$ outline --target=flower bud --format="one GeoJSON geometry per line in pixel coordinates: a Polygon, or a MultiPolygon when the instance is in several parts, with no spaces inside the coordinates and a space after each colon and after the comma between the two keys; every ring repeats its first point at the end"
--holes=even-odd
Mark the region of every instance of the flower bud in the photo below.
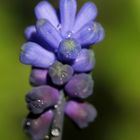
{"type": "Polygon", "coordinates": [[[34,119],[36,118],[27,118],[24,125],[24,130],[25,128],[26,133],[32,137],[32,140],[41,140],[45,139],[45,137],[49,134],[49,130],[52,122],[53,120],[54,115],[53,111],[50,110],[48,111],[43,114],[38,118],[34,119]]]}
{"type": "Polygon", "coordinates": [[[36,86],[45,85],[47,81],[47,77],[48,71],[45,69],[33,68],[31,71],[30,77],[30,81],[31,85],[36,86]]]}
{"type": "Polygon", "coordinates": [[[92,50],[84,49],[82,49],[80,53],[74,62],[73,67],[75,71],[80,72],[86,72],[90,71],[94,68],[95,64],[95,58],[94,54],[92,50]]]}
{"type": "Polygon", "coordinates": [[[81,46],[76,40],[72,39],[64,39],[60,44],[58,50],[58,56],[61,61],[66,62],[71,62],[75,60],[79,54],[79,53],[81,50],[81,46]]]}
{"type": "Polygon", "coordinates": [[[51,52],[46,50],[36,43],[30,42],[25,43],[22,47],[22,51],[20,57],[20,61],[24,64],[31,65],[37,67],[43,68],[47,68],[54,63],[55,59],[55,55],[51,52]]]}
{"type": "Polygon", "coordinates": [[[66,104],[65,109],[65,113],[77,124],[80,128],[84,128],[87,127],[90,122],[94,121],[97,115],[97,111],[96,110],[91,104],[85,103],[79,103],[74,101],[70,101],[66,104]]]}
{"type": "Polygon", "coordinates": [[[87,74],[77,74],[76,76],[75,74],[67,84],[66,83],[65,90],[69,96],[77,98],[81,98],[84,99],[91,95],[93,92],[93,85],[94,83],[91,76],[87,74]]]}
{"type": "Polygon", "coordinates": [[[29,110],[33,113],[35,114],[39,114],[43,112],[46,109],[57,104],[57,103],[59,99],[59,93],[57,89],[56,91],[56,89],[49,86],[41,86],[39,87],[34,87],[31,92],[29,92],[26,96],[26,101],[28,105],[29,110]]]}
{"type": "Polygon", "coordinates": [[[68,65],[64,65],[61,63],[57,61],[57,62],[54,63],[49,69],[49,74],[53,83],[57,85],[62,85],[69,81],[73,74],[73,68],[72,67],[68,65]]]}

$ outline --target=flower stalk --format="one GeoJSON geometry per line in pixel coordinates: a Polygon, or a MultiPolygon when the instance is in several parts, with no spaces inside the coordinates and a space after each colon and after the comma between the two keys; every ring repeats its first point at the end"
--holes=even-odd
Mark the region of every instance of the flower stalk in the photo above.
{"type": "Polygon", "coordinates": [[[51,129],[51,135],[50,140],[60,140],[62,139],[63,129],[64,115],[65,102],[66,102],[65,98],[64,93],[63,91],[59,92],[61,93],[58,103],[55,107],[55,114],[51,129]]]}

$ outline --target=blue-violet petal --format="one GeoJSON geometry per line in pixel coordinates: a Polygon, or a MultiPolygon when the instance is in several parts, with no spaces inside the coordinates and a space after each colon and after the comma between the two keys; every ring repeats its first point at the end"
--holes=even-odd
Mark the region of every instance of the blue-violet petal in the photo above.
{"type": "Polygon", "coordinates": [[[75,21],[76,11],[77,7],[77,3],[76,0],[60,0],[60,8],[61,20],[62,30],[62,34],[63,36],[69,33],[71,30],[75,21]]]}
{"type": "Polygon", "coordinates": [[[71,66],[73,67],[75,71],[80,72],[86,72],[90,71],[94,68],[95,64],[95,56],[93,51],[88,49],[82,49],[80,53],[74,62],[75,63],[71,66]]]}
{"type": "Polygon", "coordinates": [[[97,9],[94,3],[90,2],[85,3],[84,5],[79,12],[77,16],[76,21],[74,26],[73,31],[76,32],[85,25],[91,21],[94,20],[97,15],[97,9]]]}
{"type": "Polygon", "coordinates": [[[36,28],[38,33],[50,46],[51,47],[56,51],[57,50],[62,39],[61,35],[60,34],[56,29],[48,20],[44,19],[41,19],[37,21],[36,28]]]}
{"type": "Polygon", "coordinates": [[[49,2],[45,1],[41,1],[35,8],[35,14],[38,20],[41,19],[46,19],[51,22],[51,23],[56,29],[58,27],[59,23],[56,12],[55,10],[49,2]]]}
{"type": "Polygon", "coordinates": [[[35,43],[31,42],[28,42],[24,44],[23,43],[22,50],[20,57],[20,61],[24,64],[31,65],[37,67],[43,68],[47,68],[54,63],[55,59],[55,55],[53,53],[46,50],[39,45],[35,43]]]}
{"type": "Polygon", "coordinates": [[[99,23],[95,22],[91,22],[87,24],[76,33],[74,34],[74,38],[78,40],[81,44],[81,45],[86,46],[87,46],[97,43],[103,39],[104,35],[104,31],[102,27],[99,23]]]}

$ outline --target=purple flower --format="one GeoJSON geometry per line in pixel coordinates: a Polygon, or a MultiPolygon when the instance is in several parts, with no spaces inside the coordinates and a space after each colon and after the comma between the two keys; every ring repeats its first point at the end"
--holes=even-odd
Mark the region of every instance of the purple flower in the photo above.
{"type": "Polygon", "coordinates": [[[26,101],[28,105],[29,110],[33,113],[35,114],[39,114],[43,112],[46,109],[57,104],[57,103],[59,99],[59,94],[58,90],[49,86],[40,86],[38,87],[34,87],[31,92],[29,92],[26,96],[26,101]]]}
{"type": "Polygon", "coordinates": [[[53,111],[50,110],[46,112],[39,117],[37,118],[28,117],[25,122],[24,127],[25,130],[27,134],[31,136],[32,138],[32,140],[41,140],[45,139],[45,137],[49,134],[49,130],[52,122],[53,120],[54,115],[53,111]]]}
{"type": "Polygon", "coordinates": [[[33,140],[41,140],[47,138],[51,135],[56,136],[60,138],[62,134],[59,136],[57,131],[57,135],[55,135],[56,130],[59,130],[61,134],[62,132],[62,127],[64,112],[81,128],[87,127],[90,122],[94,121],[97,115],[96,109],[91,105],[83,100],[85,99],[93,94],[94,82],[90,73],[94,69],[95,65],[95,56],[93,50],[90,49],[90,46],[95,44],[103,40],[104,36],[104,30],[100,23],[96,22],[95,19],[97,15],[97,9],[94,3],[90,2],[85,3],[79,12],[77,13],[77,0],[60,0],[60,8],[58,13],[48,1],[43,0],[35,7],[35,14],[37,21],[35,25],[32,25],[26,28],[24,33],[27,41],[22,47],[20,58],[21,63],[31,66],[30,82],[32,86],[35,86],[26,96],[27,107],[32,115],[26,119],[25,128],[27,133],[31,136],[33,140]]]}
{"type": "Polygon", "coordinates": [[[53,83],[57,85],[62,85],[69,81],[71,78],[73,74],[73,68],[72,67],[68,65],[64,65],[61,63],[57,61],[57,62],[54,63],[49,69],[49,76],[50,76],[53,83]]]}
{"type": "Polygon", "coordinates": [[[69,96],[73,97],[80,98],[84,99],[91,95],[93,92],[93,87],[94,83],[91,76],[87,74],[81,73],[83,74],[78,74],[74,75],[71,79],[67,84],[65,87],[65,90],[69,96]]]}
{"type": "Polygon", "coordinates": [[[69,101],[66,105],[65,109],[65,113],[81,128],[83,128],[87,127],[90,122],[94,121],[97,115],[97,112],[95,108],[91,105],[87,103],[80,103],[73,101],[69,101]]]}
{"type": "Polygon", "coordinates": [[[47,79],[48,71],[46,69],[32,68],[30,76],[30,81],[31,85],[36,86],[44,85],[47,84],[47,79]]]}

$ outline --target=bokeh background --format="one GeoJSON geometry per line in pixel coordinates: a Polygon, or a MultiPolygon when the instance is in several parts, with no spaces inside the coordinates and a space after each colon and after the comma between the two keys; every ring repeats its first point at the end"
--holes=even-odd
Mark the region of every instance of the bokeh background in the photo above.
{"type": "MultiPolygon", "coordinates": [[[[94,96],[90,97],[89,101],[94,104],[98,111],[98,117],[94,123],[84,130],[77,129],[68,119],[65,120],[64,133],[63,139],[68,140],[75,139],[86,140],[140,140],[140,0],[93,0],[97,5],[99,12],[97,20],[101,22],[105,29],[106,33],[106,37],[103,42],[92,47],[96,54],[97,63],[93,75],[95,82],[95,91],[94,96]]],[[[16,140],[27,140],[29,139],[23,132],[21,127],[23,118],[26,116],[27,112],[26,105],[24,101],[24,97],[27,91],[31,89],[28,82],[28,79],[30,68],[19,63],[19,59],[20,47],[24,41],[23,31],[26,26],[34,23],[35,21],[33,10],[34,7],[40,0],[0,0],[0,140],[7,140],[11,139],[16,140]]],[[[50,0],[54,5],[57,8],[58,0],[50,0]]],[[[79,7],[87,0],[78,0],[79,7]]]]}

